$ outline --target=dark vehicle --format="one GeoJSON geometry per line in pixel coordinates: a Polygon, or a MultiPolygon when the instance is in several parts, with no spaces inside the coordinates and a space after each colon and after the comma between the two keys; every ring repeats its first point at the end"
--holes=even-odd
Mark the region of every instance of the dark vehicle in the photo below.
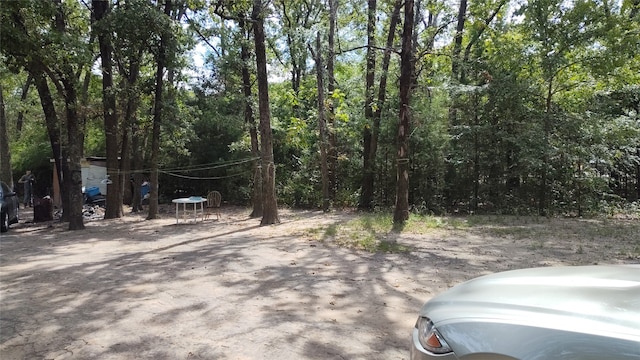
{"type": "Polygon", "coordinates": [[[16,193],[10,189],[6,183],[0,181],[0,232],[7,232],[11,224],[18,223],[18,216],[19,202],[16,193]]]}

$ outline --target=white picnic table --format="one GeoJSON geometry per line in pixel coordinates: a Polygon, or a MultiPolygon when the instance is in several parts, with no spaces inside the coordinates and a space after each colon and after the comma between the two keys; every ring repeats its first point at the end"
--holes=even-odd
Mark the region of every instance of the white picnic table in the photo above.
{"type": "Polygon", "coordinates": [[[198,214],[201,214],[202,221],[204,221],[204,203],[207,202],[207,199],[199,196],[190,196],[192,197],[172,199],[172,203],[176,203],[176,225],[179,221],[180,204],[182,204],[182,210],[184,216],[187,212],[187,204],[193,204],[193,216],[194,222],[198,222],[198,214]],[[198,209],[198,205],[200,205],[200,209],[198,209]]]}

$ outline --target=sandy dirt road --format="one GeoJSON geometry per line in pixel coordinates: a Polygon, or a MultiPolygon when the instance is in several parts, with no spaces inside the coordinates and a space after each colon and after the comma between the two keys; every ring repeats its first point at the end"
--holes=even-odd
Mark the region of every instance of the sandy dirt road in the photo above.
{"type": "Polygon", "coordinates": [[[337,246],[319,230],[349,221],[355,213],[280,210],[281,225],[259,227],[259,219],[249,219],[247,209],[225,208],[221,219],[177,226],[170,210],[160,220],[146,221],[142,216],[128,215],[122,219],[89,221],[85,230],[69,232],[60,224],[19,224],[0,237],[0,359],[408,359],[409,336],[420,307],[428,298],[464,280],[496,271],[537,266],[639,262],[628,255],[628,243],[616,244],[566,237],[537,246],[539,239],[515,239],[511,236],[497,237],[480,229],[440,230],[418,235],[400,235],[394,240],[412,247],[408,253],[376,254],[337,246]]]}

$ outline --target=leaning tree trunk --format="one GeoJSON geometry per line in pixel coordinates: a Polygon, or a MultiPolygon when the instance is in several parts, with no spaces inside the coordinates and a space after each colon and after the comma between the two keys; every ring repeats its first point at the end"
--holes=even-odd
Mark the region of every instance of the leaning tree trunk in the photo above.
{"type": "MultiPolygon", "coordinates": [[[[381,120],[383,108],[386,101],[386,93],[388,74],[393,46],[397,27],[400,21],[400,14],[404,0],[396,0],[394,4],[394,9],[390,21],[389,29],[381,67],[378,92],[377,105],[374,113],[372,133],[372,138],[369,156],[371,160],[371,165],[373,169],[374,178],[378,170],[377,161],[377,154],[381,120]]],[[[372,183],[371,186],[374,190],[375,195],[375,179],[371,179],[372,183]]]]}
{"type": "MultiPolygon", "coordinates": [[[[29,89],[33,81],[33,79],[30,73],[29,73],[24,85],[23,86],[21,94],[21,100],[20,98],[21,103],[25,103],[28,95],[29,89]]],[[[16,124],[16,130],[19,136],[22,131],[24,115],[24,111],[20,110],[17,117],[16,124]]]]}
{"type": "Polygon", "coordinates": [[[252,19],[254,22],[254,36],[257,74],[261,143],[262,172],[263,182],[263,216],[261,221],[261,225],[275,224],[280,222],[278,215],[277,200],[275,190],[275,166],[273,153],[272,134],[270,119],[269,97],[268,90],[268,76],[266,66],[267,61],[266,56],[265,38],[262,9],[262,5],[260,0],[254,0],[253,5],[252,19]]]}
{"type": "Polygon", "coordinates": [[[414,4],[413,0],[406,0],[405,5],[404,24],[402,38],[401,67],[400,82],[400,103],[399,118],[397,142],[398,146],[396,162],[397,162],[396,201],[394,215],[394,224],[402,224],[409,218],[409,206],[408,202],[409,192],[409,145],[410,123],[410,99],[413,71],[412,46],[412,38],[414,15],[414,4]]]}
{"type": "Polygon", "coordinates": [[[371,169],[369,174],[365,171],[363,175],[363,194],[368,190],[370,194],[366,195],[362,194],[365,201],[361,201],[362,207],[367,208],[371,208],[375,192],[375,178],[377,171],[377,153],[382,112],[386,99],[386,92],[388,73],[393,45],[395,39],[396,29],[400,19],[400,12],[403,4],[403,0],[395,0],[394,7],[390,20],[389,29],[381,66],[377,102],[373,116],[370,145],[364,147],[364,151],[368,151],[369,165],[371,169]],[[366,197],[370,199],[367,203],[366,197]]]}
{"type": "MultiPolygon", "coordinates": [[[[39,65],[35,62],[31,62],[27,68],[32,77],[38,93],[44,116],[55,165],[56,174],[57,178],[62,186],[63,174],[66,173],[66,161],[62,160],[67,158],[62,152],[62,142],[59,120],[56,111],[52,95],[43,71],[39,65]]],[[[66,189],[61,186],[61,196],[58,200],[61,202],[53,205],[62,206],[63,210],[70,206],[66,194],[66,189]]],[[[68,214],[63,211],[61,220],[67,222],[68,214]]]]}

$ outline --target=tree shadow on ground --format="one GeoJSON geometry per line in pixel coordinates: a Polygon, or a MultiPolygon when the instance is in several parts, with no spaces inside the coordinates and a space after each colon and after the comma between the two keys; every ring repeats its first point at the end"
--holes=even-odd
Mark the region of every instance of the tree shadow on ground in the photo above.
{"type": "MultiPolygon", "coordinates": [[[[250,219],[241,212],[220,221],[190,225],[174,225],[170,217],[162,221],[113,220],[90,223],[85,231],[71,232],[60,229],[25,227],[0,238],[1,299],[0,354],[2,358],[51,358],[67,356],[77,359],[113,358],[178,359],[182,358],[229,359],[247,358],[372,359],[405,358],[409,334],[419,307],[432,295],[464,280],[486,273],[514,268],[580,261],[580,254],[572,248],[551,240],[541,248],[530,246],[536,239],[494,235],[494,230],[480,226],[456,231],[446,236],[439,232],[414,236],[399,234],[395,241],[411,245],[411,253],[370,253],[339,247],[325,240],[318,241],[306,235],[310,227],[328,228],[346,222],[349,217],[312,211],[284,213],[280,226],[259,227],[259,219],[250,219]]],[[[585,249],[593,243],[583,242],[585,249]]]]}

